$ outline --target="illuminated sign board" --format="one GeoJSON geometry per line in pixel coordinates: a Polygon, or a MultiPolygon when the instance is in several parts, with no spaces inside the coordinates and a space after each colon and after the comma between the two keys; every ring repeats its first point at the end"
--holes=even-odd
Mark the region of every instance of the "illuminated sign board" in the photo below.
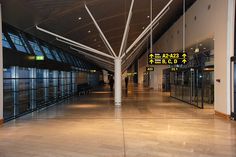
{"type": "Polygon", "coordinates": [[[149,53],[148,58],[148,64],[151,65],[178,65],[185,64],[183,65],[187,64],[188,60],[188,58],[187,53],[181,53],[175,52],[171,53],[167,52],[162,52],[164,53],[149,53]]]}
{"type": "Polygon", "coordinates": [[[176,72],[180,70],[178,67],[173,67],[169,69],[173,72],[176,72]]]}
{"type": "Polygon", "coordinates": [[[36,56],[35,59],[37,61],[43,61],[44,60],[44,56],[36,56]]]}
{"type": "Polygon", "coordinates": [[[90,70],[91,73],[96,73],[96,70],[90,70]]]}
{"type": "Polygon", "coordinates": [[[137,75],[137,72],[132,72],[134,73],[127,73],[127,76],[132,76],[137,75]]]}
{"type": "Polygon", "coordinates": [[[154,67],[146,67],[146,71],[154,71],[154,67]]]}

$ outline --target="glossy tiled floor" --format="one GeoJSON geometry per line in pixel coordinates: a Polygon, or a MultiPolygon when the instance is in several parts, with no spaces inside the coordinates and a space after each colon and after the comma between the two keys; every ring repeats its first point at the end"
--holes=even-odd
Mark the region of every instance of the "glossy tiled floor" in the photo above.
{"type": "Polygon", "coordinates": [[[168,95],[157,92],[135,88],[130,88],[130,91],[124,95],[124,100],[122,108],[116,108],[113,104],[112,94],[107,90],[97,91],[90,95],[72,99],[60,104],[36,113],[31,114],[14,121],[9,122],[0,127],[0,157],[212,157],[236,157],[236,122],[228,121],[214,116],[214,111],[211,109],[202,110],[168,97],[168,95]]]}

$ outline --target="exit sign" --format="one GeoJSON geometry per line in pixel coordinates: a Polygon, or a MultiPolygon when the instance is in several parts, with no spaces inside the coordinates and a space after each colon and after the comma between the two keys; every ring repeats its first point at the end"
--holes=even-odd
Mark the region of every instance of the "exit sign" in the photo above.
{"type": "Polygon", "coordinates": [[[36,56],[35,59],[37,61],[43,61],[44,60],[44,56],[36,56]]]}
{"type": "Polygon", "coordinates": [[[146,67],[146,71],[154,71],[154,67],[146,67]]]}

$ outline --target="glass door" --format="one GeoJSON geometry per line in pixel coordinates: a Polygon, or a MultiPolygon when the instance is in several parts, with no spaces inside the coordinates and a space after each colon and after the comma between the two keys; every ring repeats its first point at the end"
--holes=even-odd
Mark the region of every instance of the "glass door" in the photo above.
{"type": "Polygon", "coordinates": [[[212,68],[204,68],[207,70],[204,70],[203,75],[203,107],[206,108],[214,108],[214,69],[212,68]]]}
{"type": "Polygon", "coordinates": [[[193,69],[193,68],[189,71],[191,71],[190,75],[191,85],[191,92],[190,90],[191,96],[191,104],[192,104],[200,108],[203,108],[203,104],[202,99],[203,101],[202,92],[202,82],[203,74],[201,69],[193,69]]]}

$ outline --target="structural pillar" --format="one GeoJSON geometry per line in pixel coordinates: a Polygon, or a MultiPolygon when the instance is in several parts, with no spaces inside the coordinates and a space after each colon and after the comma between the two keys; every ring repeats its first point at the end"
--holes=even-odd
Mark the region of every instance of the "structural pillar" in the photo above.
{"type": "Polygon", "coordinates": [[[122,84],[121,79],[121,59],[119,56],[117,59],[116,57],[114,61],[115,63],[115,79],[114,77],[115,81],[115,104],[116,106],[120,106],[122,101],[121,99],[122,97],[122,91],[121,82],[122,84]]]}
{"type": "Polygon", "coordinates": [[[0,124],[4,123],[3,122],[3,52],[2,37],[2,14],[1,3],[0,5],[0,124]]]}
{"type": "MultiPolygon", "coordinates": [[[[233,94],[229,92],[234,92],[229,89],[231,89],[230,74],[231,73],[230,69],[231,63],[230,59],[233,55],[234,57],[234,49],[235,51],[234,44],[235,26],[235,0],[228,0],[228,4],[227,21],[227,56],[227,80],[226,84],[227,92],[227,115],[230,115],[232,111],[231,106],[231,97],[229,96],[233,95],[233,94]]],[[[232,86],[234,86],[233,84],[232,86]]]]}

